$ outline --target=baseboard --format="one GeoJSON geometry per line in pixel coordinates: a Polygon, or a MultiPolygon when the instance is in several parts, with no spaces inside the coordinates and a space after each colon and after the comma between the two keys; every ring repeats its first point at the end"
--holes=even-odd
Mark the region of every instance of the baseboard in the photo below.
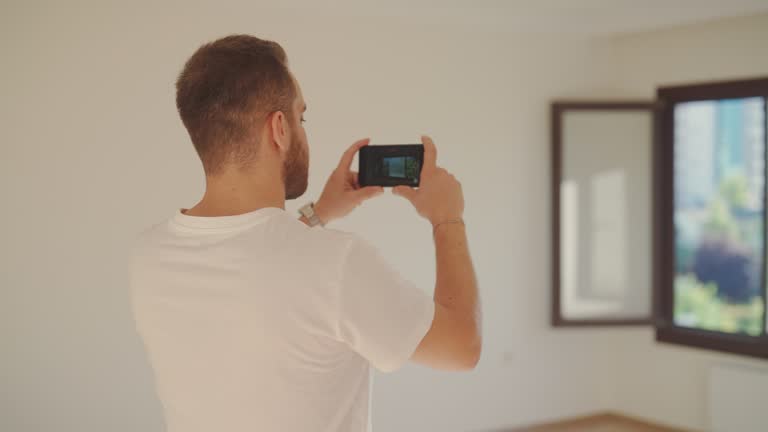
{"type": "Polygon", "coordinates": [[[619,430],[651,432],[692,432],[692,431],[672,427],[629,416],[621,413],[611,412],[602,412],[589,415],[563,419],[551,422],[543,423],[497,431],[498,432],[563,432],[571,430],[588,431],[593,428],[601,430],[610,430],[605,428],[613,427],[624,428],[619,430]]]}

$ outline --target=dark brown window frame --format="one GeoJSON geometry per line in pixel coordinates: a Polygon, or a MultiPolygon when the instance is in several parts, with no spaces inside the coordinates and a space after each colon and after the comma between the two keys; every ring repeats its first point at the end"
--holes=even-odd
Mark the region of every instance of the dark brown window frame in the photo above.
{"type": "MultiPolygon", "coordinates": [[[[583,319],[566,319],[561,312],[562,308],[560,291],[561,287],[560,260],[561,249],[560,244],[560,186],[562,179],[562,124],[563,114],[568,111],[642,111],[654,113],[657,106],[653,101],[556,101],[551,104],[551,146],[552,155],[551,159],[552,181],[551,186],[552,208],[552,278],[551,324],[558,327],[563,326],[631,326],[650,325],[653,321],[652,315],[644,318],[605,318],[583,319]]],[[[653,288],[648,288],[653,297],[653,288]]],[[[650,304],[655,305],[653,298],[650,304]]]]}
{"type": "MultiPolygon", "coordinates": [[[[654,277],[657,301],[656,341],[763,358],[768,358],[768,337],[765,322],[768,311],[764,311],[762,336],[741,335],[681,327],[674,325],[674,220],[674,147],[673,112],[675,103],[692,101],[752,97],[764,97],[768,102],[768,78],[754,79],[658,88],[657,95],[661,105],[657,121],[659,135],[655,141],[653,186],[654,194],[654,277]]],[[[768,229],[764,229],[763,265],[762,285],[763,295],[766,296],[766,250],[768,246],[768,229]]],[[[766,180],[764,184],[764,207],[768,198],[768,144],[766,141],[766,180]]]]}

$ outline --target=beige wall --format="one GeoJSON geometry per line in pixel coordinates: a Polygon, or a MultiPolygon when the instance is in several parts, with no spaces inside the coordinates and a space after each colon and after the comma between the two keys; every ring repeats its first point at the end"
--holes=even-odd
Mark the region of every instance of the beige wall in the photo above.
{"type": "MultiPolygon", "coordinates": [[[[630,98],[654,99],[656,86],[702,81],[708,81],[760,76],[768,76],[768,15],[726,20],[662,31],[604,39],[612,61],[608,61],[611,81],[606,84],[607,93],[630,98]]],[[[701,429],[709,428],[708,389],[710,369],[716,365],[751,366],[768,374],[768,362],[655,342],[651,329],[621,330],[622,337],[615,347],[618,358],[617,375],[613,381],[615,390],[611,407],[628,413],[680,426],[701,429]]]]}
{"type": "MultiPolygon", "coordinates": [[[[235,32],[246,32],[282,41],[310,106],[306,116],[311,148],[310,189],[302,201],[315,198],[342,151],[357,138],[371,136],[375,143],[413,143],[421,133],[431,133],[439,146],[439,162],[453,171],[464,184],[471,249],[477,268],[485,310],[485,351],[478,370],[470,374],[437,373],[413,366],[392,375],[376,375],[372,423],[379,431],[481,430],[591,412],[608,404],[608,388],[601,375],[613,367],[605,355],[610,349],[611,331],[553,330],[548,325],[550,267],[548,102],[555,97],[584,95],[595,79],[597,58],[588,41],[578,37],[461,32],[449,26],[422,26],[385,19],[352,20],[271,10],[243,1],[228,7],[103,6],[83,7],[51,1],[49,6],[4,6],[0,18],[0,119],[0,183],[3,205],[0,215],[0,342],[0,431],[160,431],[160,405],[152,393],[151,373],[132,325],[126,289],[126,251],[134,232],[169,215],[177,207],[193,205],[203,192],[202,170],[175,111],[173,82],[185,59],[204,41],[235,32]]],[[[336,228],[356,230],[377,244],[403,274],[429,291],[435,281],[430,229],[404,201],[387,196],[364,206],[336,228]]],[[[287,206],[295,212],[299,201],[287,206]]]]}

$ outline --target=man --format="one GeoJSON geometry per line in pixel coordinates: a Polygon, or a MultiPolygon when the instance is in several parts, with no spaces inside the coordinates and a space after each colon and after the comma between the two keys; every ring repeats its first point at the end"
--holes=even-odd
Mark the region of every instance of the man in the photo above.
{"type": "Polygon", "coordinates": [[[303,124],[306,107],[300,87],[288,69],[285,53],[277,43],[239,34],[201,46],[187,62],[177,81],[177,107],[206,173],[206,191],[200,202],[190,209],[181,208],[167,220],[139,234],[132,255],[131,288],[136,324],[148,353],[169,432],[216,431],[364,431],[369,426],[369,364],[383,371],[393,371],[409,360],[438,369],[473,370],[479,358],[481,345],[477,289],[462,218],[464,203],[460,184],[451,174],[436,165],[436,149],[429,137],[422,137],[425,153],[420,188],[398,187],[393,192],[409,200],[421,216],[432,222],[436,249],[437,273],[434,300],[408,282],[387,264],[375,248],[356,235],[317,226],[345,216],[362,202],[382,193],[381,187],[360,188],[350,167],[355,154],[368,140],[358,141],[345,152],[315,205],[306,207],[300,221],[284,211],[285,200],[299,198],[307,188],[309,150],[303,124]]]}

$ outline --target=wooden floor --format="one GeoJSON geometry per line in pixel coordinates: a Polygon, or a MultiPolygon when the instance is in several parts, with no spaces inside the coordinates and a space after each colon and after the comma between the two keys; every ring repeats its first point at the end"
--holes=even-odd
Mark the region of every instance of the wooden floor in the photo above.
{"type": "Polygon", "coordinates": [[[597,415],[533,426],[509,430],[504,432],[689,432],[683,430],[656,425],[635,419],[615,414],[600,414],[597,415]]]}

